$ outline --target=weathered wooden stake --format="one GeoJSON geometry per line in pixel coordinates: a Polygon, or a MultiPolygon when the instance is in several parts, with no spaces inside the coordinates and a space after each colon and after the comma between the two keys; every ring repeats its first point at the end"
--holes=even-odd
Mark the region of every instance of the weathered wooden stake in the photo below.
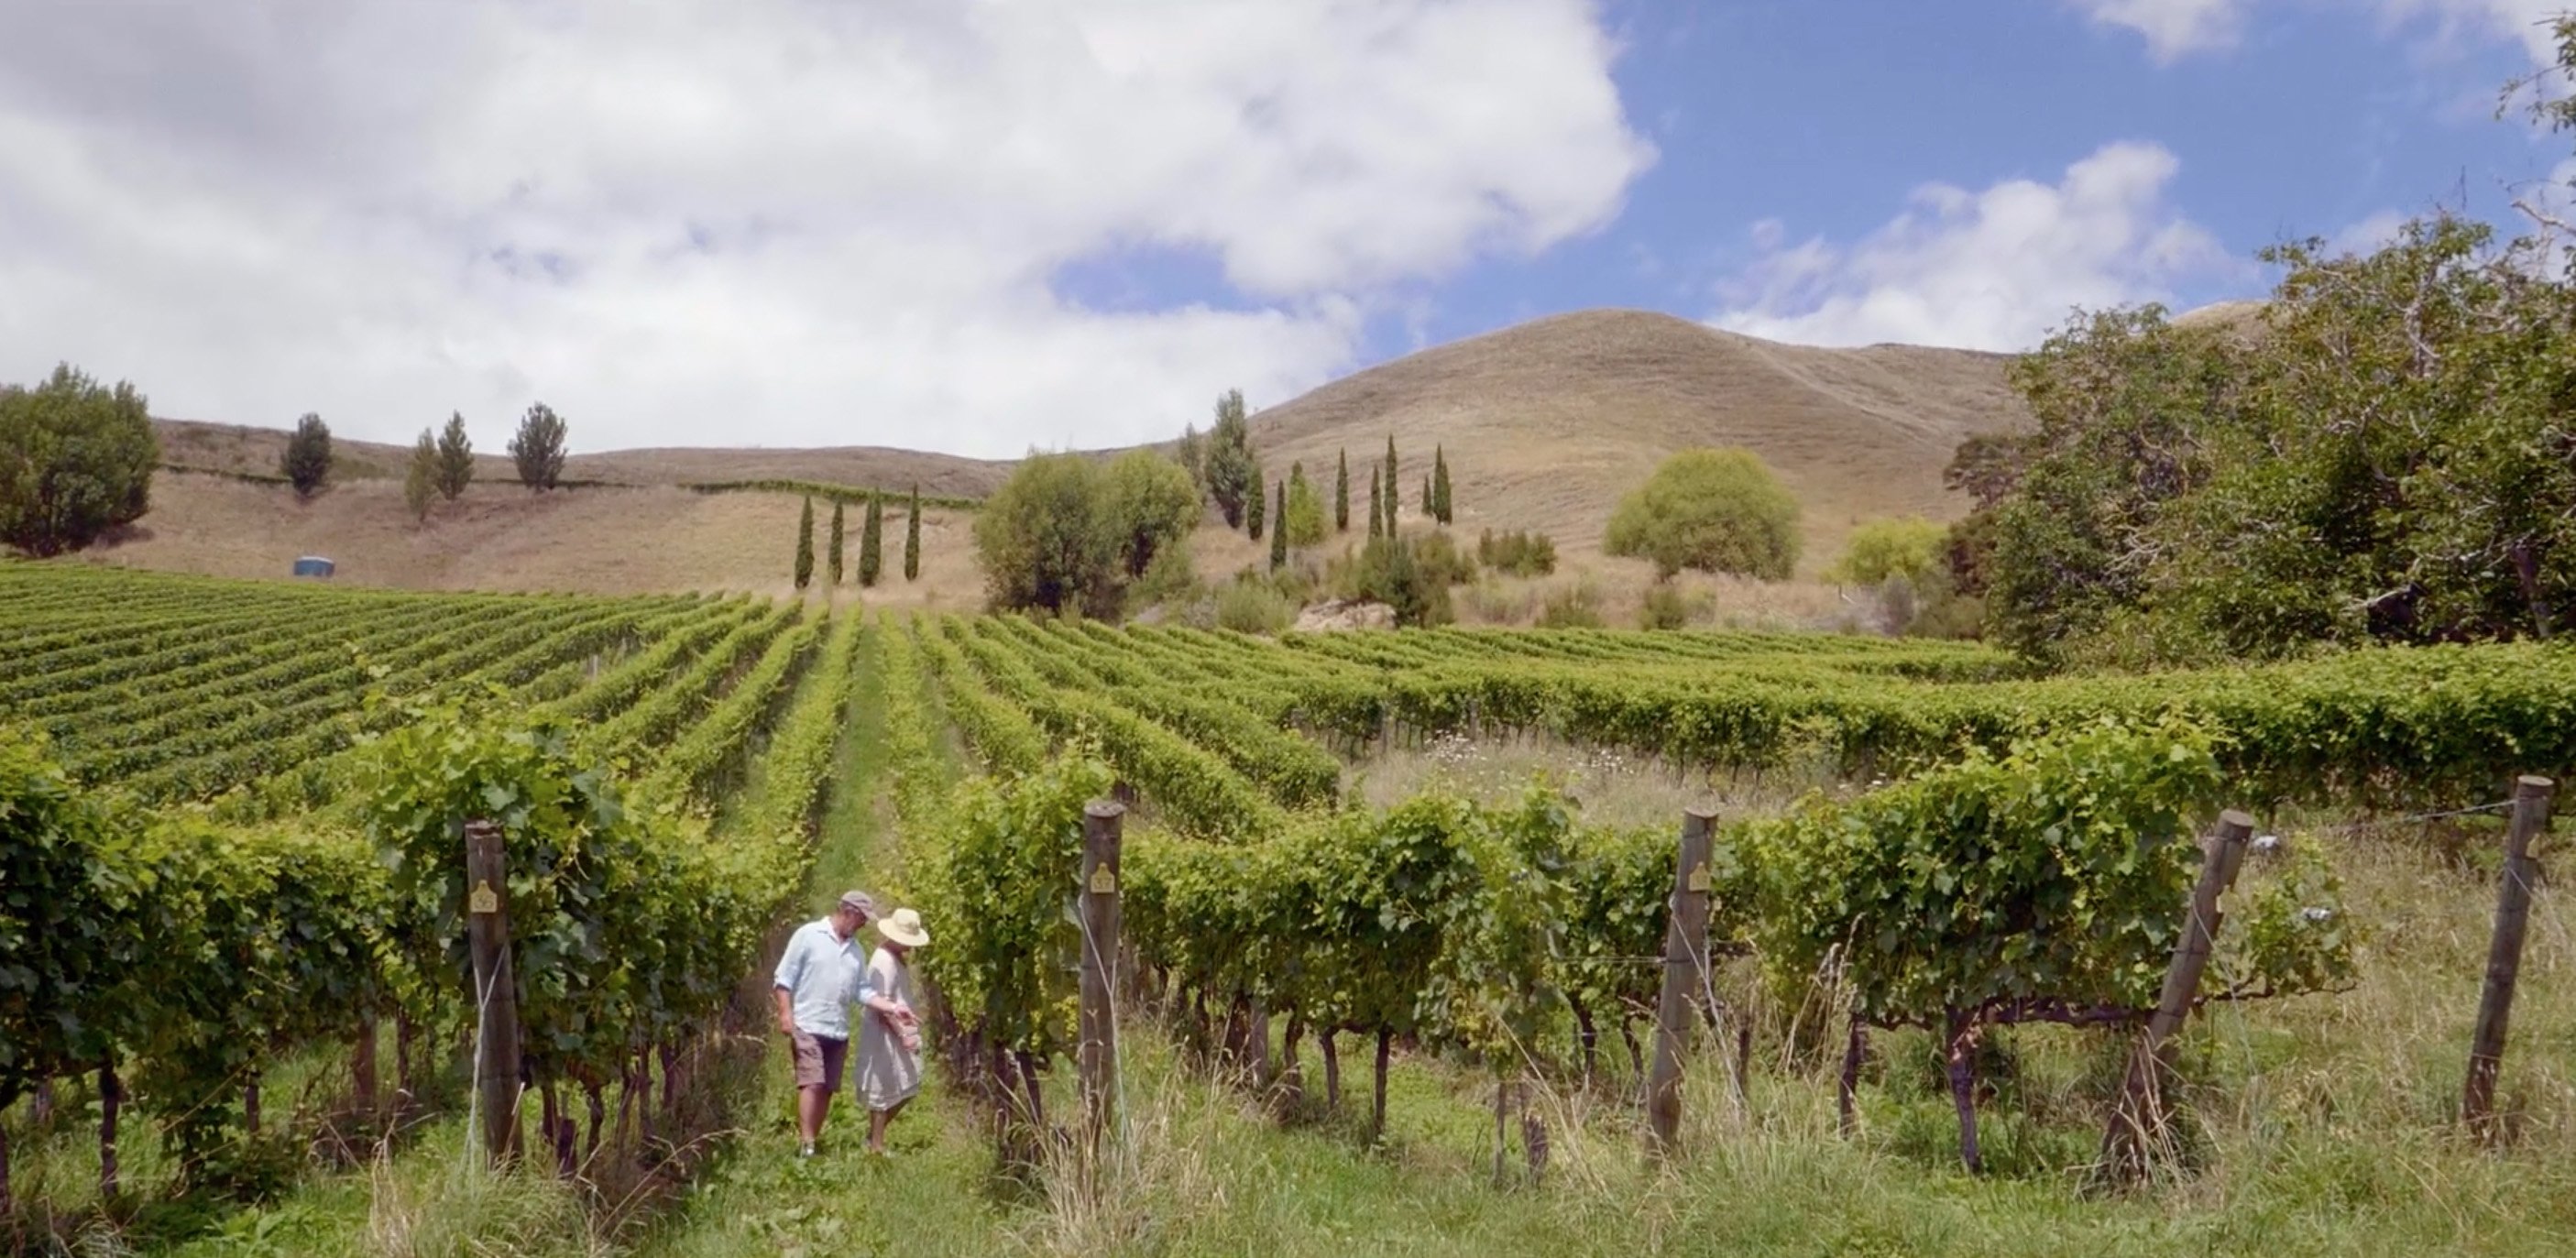
{"type": "Polygon", "coordinates": [[[2494,1118],[2494,1092],[2504,1050],[2528,920],[2535,869],[2529,850],[2534,839],[2548,827],[2554,784],[2548,777],[2523,776],[2517,782],[2512,816],[2506,839],[2498,902],[2482,994],[2474,1030],[2463,1102],[2464,1121],[2481,1141],[2492,1142],[2501,1132],[2494,1118]]]}
{"type": "Polygon", "coordinates": [[[352,1052],[353,1103],[357,1111],[372,1123],[378,1113],[379,1078],[378,1063],[379,1032],[377,1015],[371,1010],[361,1014],[352,1052]]]}
{"type": "Polygon", "coordinates": [[[517,1157],[521,1150],[521,1127],[517,1110],[521,1073],[520,1032],[506,903],[507,869],[500,826],[478,819],[465,824],[467,916],[474,989],[470,995],[479,1014],[474,1068],[483,1148],[495,1164],[517,1157]]]}
{"type": "Polygon", "coordinates": [[[1647,1102],[1651,1147],[1657,1154],[1669,1153],[1677,1137],[1681,1114],[1682,1059],[1692,1023],[1692,996],[1707,985],[1706,931],[1711,883],[1709,864],[1714,814],[1703,808],[1686,809],[1679,842],[1675,888],[1671,899],[1652,1070],[1648,1081],[1647,1102]]]}
{"type": "Polygon", "coordinates": [[[100,1195],[103,1200],[113,1200],[118,1194],[120,1175],[118,1148],[121,1107],[125,1096],[122,1084],[112,1058],[101,1064],[98,1073],[98,1094],[101,1110],[99,1134],[100,1154],[100,1195]]]}
{"type": "Polygon", "coordinates": [[[2222,812],[2215,833],[2204,851],[2203,869],[2194,889],[2183,936],[2170,963],[2157,1006],[2130,1057],[2122,1087],[2107,1128],[2102,1151],[2102,1168],[2114,1178],[2133,1178],[2145,1171],[2147,1149],[2164,1134],[2166,1121],[2161,1094],[2161,1080],[2169,1065],[2169,1046],[2192,1007],[2211,954],[2215,933],[2220,924],[2219,900],[2235,881],[2254,823],[2248,814],[2232,809],[2222,812]]]}
{"type": "Polygon", "coordinates": [[[1121,927],[1120,872],[1124,805],[1110,799],[1086,804],[1080,876],[1082,924],[1085,938],[1080,971],[1078,1072],[1090,1149],[1096,1159],[1101,1136],[1109,1122],[1116,1081],[1117,1055],[1113,996],[1116,989],[1121,927]]]}

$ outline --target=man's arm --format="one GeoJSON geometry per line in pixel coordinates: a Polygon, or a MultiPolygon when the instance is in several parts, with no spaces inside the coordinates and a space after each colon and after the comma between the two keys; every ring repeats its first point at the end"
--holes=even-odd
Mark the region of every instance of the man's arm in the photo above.
{"type": "Polygon", "coordinates": [[[795,985],[801,978],[806,963],[801,934],[791,938],[789,945],[784,951],[774,978],[773,993],[782,1033],[793,1035],[796,1030],[793,1015],[793,1002],[792,993],[795,985]]]}

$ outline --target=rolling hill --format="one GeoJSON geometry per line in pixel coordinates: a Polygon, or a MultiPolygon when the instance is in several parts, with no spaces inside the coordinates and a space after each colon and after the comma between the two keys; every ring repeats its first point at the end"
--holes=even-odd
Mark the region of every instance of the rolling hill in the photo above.
{"type": "MultiPolygon", "coordinates": [[[[1349,452],[1361,496],[1368,468],[1395,436],[1408,515],[1435,445],[1448,452],[1461,530],[1534,528],[1553,535],[1570,563],[1621,574],[1628,564],[1599,557],[1600,538],[1615,500],[1673,450],[1704,444],[1747,445],[1768,460],[1805,505],[1806,571],[1822,568],[1854,522],[1888,514],[1956,515],[1966,504],[1943,489],[1939,472],[1961,438],[2028,422],[2004,378],[2005,355],[1904,346],[1826,349],[1775,344],[1656,313],[1604,310],[1558,315],[1422,351],[1352,375],[1255,414],[1252,429],[1269,476],[1299,462],[1328,489],[1337,454],[1349,452]]],[[[164,460],[181,469],[157,480],[154,511],[124,541],[91,552],[99,562],[243,575],[281,574],[295,553],[314,551],[340,560],[342,580],[368,584],[597,590],[784,590],[797,501],[788,494],[694,494],[688,483],[780,479],[897,487],[918,483],[928,495],[982,496],[1007,476],[1010,464],[883,448],[626,450],[573,455],[565,476],[598,484],[542,496],[518,489],[506,456],[482,454],[478,485],[419,528],[403,512],[398,481],[408,450],[379,443],[341,442],[342,482],[310,504],[254,478],[274,473],[284,430],[165,419],[164,460]]],[[[932,512],[929,572],[900,598],[961,606],[978,591],[962,518],[932,512]]],[[[1209,532],[1197,547],[1205,572],[1257,558],[1252,545],[1209,532]]]]}

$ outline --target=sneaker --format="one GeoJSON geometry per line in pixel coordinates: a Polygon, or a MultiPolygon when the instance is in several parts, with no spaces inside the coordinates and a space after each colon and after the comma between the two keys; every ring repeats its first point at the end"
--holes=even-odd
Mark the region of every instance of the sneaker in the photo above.
{"type": "Polygon", "coordinates": [[[809,1159],[815,1156],[816,1150],[814,1145],[806,1144],[801,1146],[796,1156],[800,1159],[809,1159]]]}

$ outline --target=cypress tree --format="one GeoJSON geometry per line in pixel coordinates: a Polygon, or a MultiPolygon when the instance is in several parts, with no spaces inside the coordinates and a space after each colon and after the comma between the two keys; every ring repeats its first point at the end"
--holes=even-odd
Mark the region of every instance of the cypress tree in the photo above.
{"type": "Polygon", "coordinates": [[[828,542],[826,567],[830,585],[836,586],[842,582],[845,573],[844,558],[844,538],[845,532],[843,503],[836,498],[833,505],[828,542]]]}
{"type": "Polygon", "coordinates": [[[1251,491],[1247,496],[1244,508],[1246,529],[1251,540],[1260,541],[1264,538],[1266,496],[1259,493],[1256,480],[1251,491]]]}
{"type": "Polygon", "coordinates": [[[430,430],[424,427],[413,450],[405,483],[405,500],[417,520],[424,523],[436,494],[439,467],[437,446],[430,430]]]}
{"type": "Polygon", "coordinates": [[[1431,478],[1426,474],[1421,481],[1418,502],[1421,513],[1427,518],[1435,517],[1431,478]]]}
{"type": "Polygon", "coordinates": [[[1445,452],[1436,446],[1431,491],[1431,506],[1434,517],[1440,524],[1447,525],[1452,522],[1451,479],[1445,464],[1445,452]]]}
{"type": "Polygon", "coordinates": [[[912,581],[918,578],[921,543],[921,501],[917,483],[911,491],[903,559],[903,573],[906,581],[912,581]]]}
{"type": "Polygon", "coordinates": [[[882,538],[883,524],[882,495],[871,491],[864,519],[858,564],[858,580],[863,587],[873,587],[882,574],[882,538]]]}
{"type": "Polygon", "coordinates": [[[1287,482],[1283,480],[1277,484],[1276,509],[1270,530],[1271,538],[1270,567],[1275,571],[1286,565],[1288,536],[1287,517],[1287,482]]]}
{"type": "Polygon", "coordinates": [[[1385,535],[1385,524],[1382,500],[1381,473],[1378,468],[1372,466],[1369,494],[1369,517],[1368,522],[1369,536],[1374,539],[1385,535]]]}
{"type": "Polygon", "coordinates": [[[1390,433],[1388,440],[1384,471],[1384,505],[1386,520],[1386,531],[1389,536],[1395,535],[1398,516],[1398,500],[1400,482],[1398,458],[1394,439],[1390,433]]]}
{"type": "Polygon", "coordinates": [[[800,519],[793,573],[794,587],[801,592],[809,586],[813,574],[815,554],[813,544],[814,514],[810,496],[804,499],[800,519]]]}
{"type": "Polygon", "coordinates": [[[1349,531],[1350,497],[1349,473],[1346,449],[1340,450],[1335,489],[1335,528],[1338,533],[1349,531]]]}

